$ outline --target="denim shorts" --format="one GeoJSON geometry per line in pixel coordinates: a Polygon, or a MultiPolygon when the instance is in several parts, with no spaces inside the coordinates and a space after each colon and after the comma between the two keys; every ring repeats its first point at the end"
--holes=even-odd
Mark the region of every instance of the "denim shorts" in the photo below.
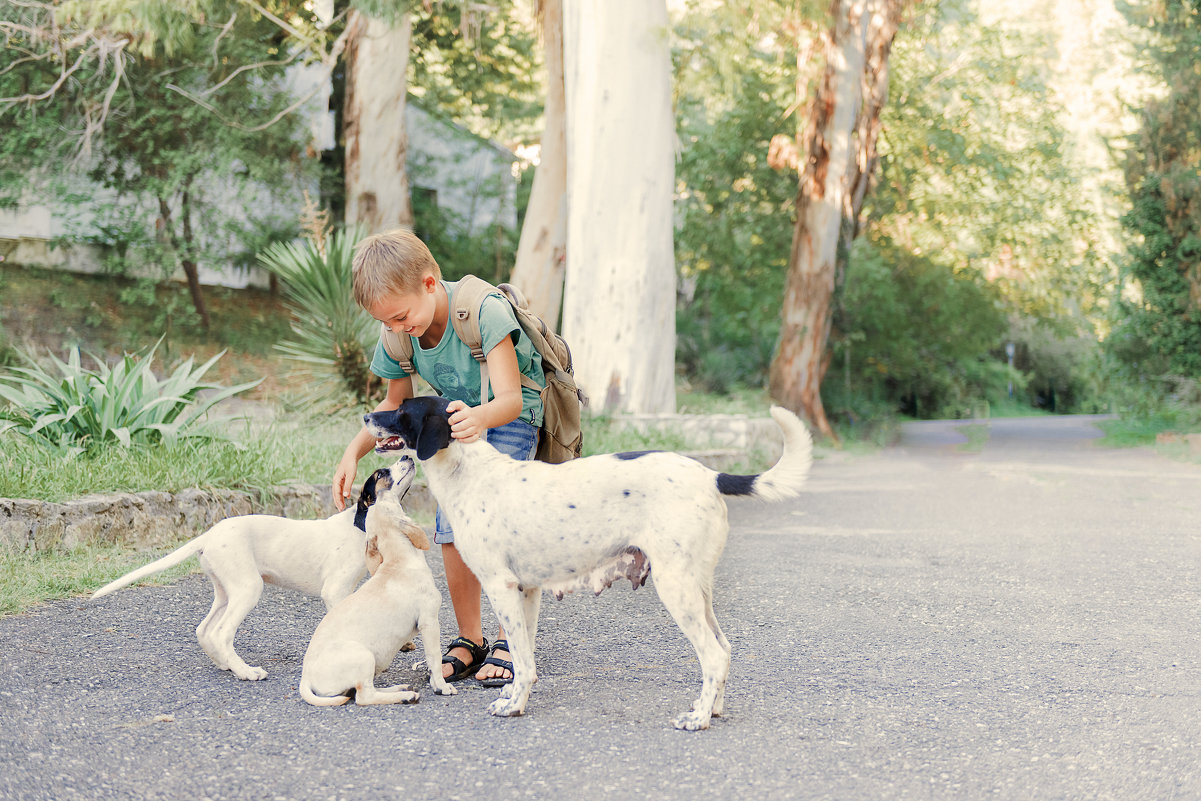
{"type": "MultiPolygon", "coordinates": [[[[486,441],[498,450],[518,460],[531,460],[536,450],[538,435],[538,429],[523,420],[518,419],[499,427],[489,429],[486,434],[486,441]]],[[[454,543],[453,532],[439,505],[436,513],[435,534],[434,542],[438,544],[454,543]]]]}

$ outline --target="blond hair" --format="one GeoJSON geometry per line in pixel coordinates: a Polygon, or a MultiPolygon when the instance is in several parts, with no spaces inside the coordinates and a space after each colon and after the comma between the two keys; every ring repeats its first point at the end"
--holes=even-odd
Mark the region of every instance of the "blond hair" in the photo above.
{"type": "Polygon", "coordinates": [[[354,299],[364,309],[390,295],[418,292],[426,274],[441,280],[440,268],[425,244],[411,230],[396,229],[367,237],[357,244],[352,264],[352,283],[354,299]]]}

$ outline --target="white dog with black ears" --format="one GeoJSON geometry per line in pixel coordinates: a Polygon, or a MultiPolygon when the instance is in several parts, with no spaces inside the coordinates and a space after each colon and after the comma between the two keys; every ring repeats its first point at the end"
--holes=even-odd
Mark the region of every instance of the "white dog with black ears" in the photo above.
{"type": "Polygon", "coordinates": [[[294,520],[264,513],[226,518],[169,554],[101,587],[90,597],[94,600],[176,565],[195,555],[212,583],[214,598],[210,611],[196,629],[198,642],[219,669],[230,671],[241,680],[262,680],[268,675],[262,667],[248,665],[233,648],[238,627],[259,602],[266,582],[322,598],[328,610],[352,593],[367,571],[364,552],[366,514],[381,493],[392,494],[399,503],[412,483],[417,465],[406,455],[390,467],[377,470],[365,481],[356,506],[321,520],[294,520]]]}
{"type": "Polygon", "coordinates": [[[628,577],[637,587],[651,571],[659,597],[695,648],[703,674],[702,689],[691,710],[673,721],[677,729],[708,729],[711,717],[722,715],[731,648],[712,611],[713,576],[729,530],[724,494],[778,500],[797,495],[811,466],[811,437],[800,419],[780,406],[770,410],[784,437],[784,453],[776,465],[760,475],[740,476],[718,473],[679,453],[649,452],[592,456],[557,465],[513,460],[481,440],[469,442],[451,439],[445,398],[422,397],[405,400],[397,410],[366,414],[364,420],[381,453],[415,447],[432,491],[454,529],[456,548],[481,583],[508,636],[514,663],[514,680],[488,708],[496,716],[523,715],[535,677],[534,645],[542,589],[557,593],[589,587],[598,592],[619,577],[628,577]]]}

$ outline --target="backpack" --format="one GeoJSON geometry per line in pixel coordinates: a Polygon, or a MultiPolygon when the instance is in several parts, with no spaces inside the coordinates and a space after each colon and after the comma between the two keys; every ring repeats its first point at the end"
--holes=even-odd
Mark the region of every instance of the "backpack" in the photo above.
{"type": "MultiPolygon", "coordinates": [[[[449,300],[449,318],[454,331],[468,347],[480,366],[482,404],[488,396],[490,384],[478,316],[481,305],[488,295],[497,294],[507,300],[513,308],[517,321],[541,357],[547,386],[542,387],[524,373],[520,375],[521,385],[539,392],[544,412],[535,456],[537,460],[555,464],[576,458],[582,455],[581,405],[587,405],[587,398],[575,383],[571,352],[565,340],[551,330],[543,320],[528,309],[526,300],[520,291],[508,283],[494,286],[476,276],[466,275],[459,281],[449,300]]],[[[380,340],[386,352],[409,376],[417,374],[412,362],[413,350],[411,337],[393,333],[384,325],[380,340]]]]}

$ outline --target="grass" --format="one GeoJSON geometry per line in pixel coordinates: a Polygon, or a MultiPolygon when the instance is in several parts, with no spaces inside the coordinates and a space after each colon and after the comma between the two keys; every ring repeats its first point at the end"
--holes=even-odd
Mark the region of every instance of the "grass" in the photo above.
{"type": "MultiPolygon", "coordinates": [[[[61,549],[4,554],[0,559],[0,616],[23,612],[47,600],[89,594],[101,586],[143,564],[150,562],[160,554],[121,545],[82,546],[69,550],[61,549]]],[[[168,583],[199,569],[194,559],[148,579],[153,583],[168,583]]]]}

